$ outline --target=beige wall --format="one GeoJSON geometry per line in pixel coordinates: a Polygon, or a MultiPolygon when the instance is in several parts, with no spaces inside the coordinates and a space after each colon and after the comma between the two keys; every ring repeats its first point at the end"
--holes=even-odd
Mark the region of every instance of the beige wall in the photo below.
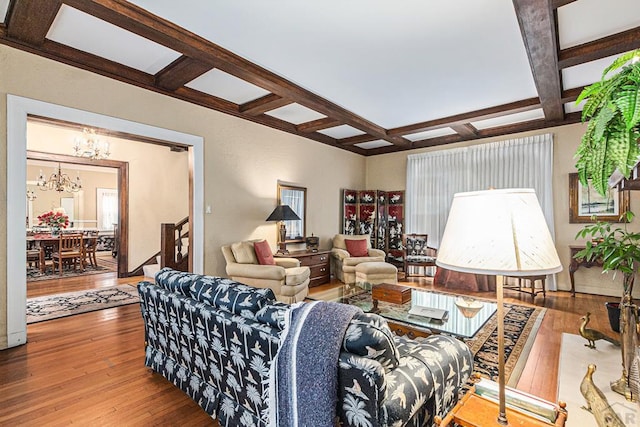
{"type": "MultiPolygon", "coordinates": [[[[586,127],[582,123],[525,133],[498,138],[489,138],[476,141],[449,145],[445,147],[436,147],[368,157],[366,163],[366,188],[373,188],[387,190],[406,188],[406,168],[408,155],[441,149],[448,149],[537,134],[550,133],[554,134],[554,167],[553,178],[555,235],[556,247],[564,268],[558,275],[558,287],[561,291],[570,289],[568,270],[570,259],[568,245],[578,243],[574,238],[583,225],[569,223],[569,209],[568,174],[576,171],[573,157],[586,127]]],[[[586,269],[581,267],[575,274],[576,291],[596,294],[620,296],[621,290],[621,276],[616,277],[614,282],[611,274],[603,276],[599,268],[586,269]]],[[[640,192],[631,192],[631,210],[637,212],[640,207],[640,192]]],[[[635,220],[628,226],[630,230],[640,231],[640,218],[635,220]]],[[[639,295],[640,291],[636,286],[639,295]]]]}
{"type": "MultiPolygon", "coordinates": [[[[150,144],[109,136],[100,138],[109,141],[111,154],[109,159],[127,162],[129,166],[129,222],[128,271],[132,271],[160,250],[160,223],[177,223],[189,215],[189,165],[187,152],[174,152],[165,146],[150,144]]],[[[74,140],[81,132],[66,128],[34,122],[28,122],[27,131],[27,145],[29,150],[72,155],[74,140]]],[[[95,187],[98,185],[86,171],[79,170],[85,189],[91,189],[84,192],[87,219],[97,219],[95,212],[96,206],[95,187]]],[[[117,188],[117,175],[113,175],[111,188],[117,188]]],[[[77,169],[70,168],[69,172],[71,177],[75,177],[77,169]]],[[[34,178],[28,170],[28,179],[34,178]]]]}
{"type": "MultiPolygon", "coordinates": [[[[12,94],[116,117],[204,137],[204,203],[212,207],[212,213],[204,216],[204,269],[207,274],[224,275],[224,261],[219,247],[223,244],[249,238],[265,237],[275,248],[277,230],[276,224],[264,222],[276,204],[277,180],[308,187],[307,231],[320,237],[322,246],[328,246],[330,238],[340,229],[340,189],[345,188],[362,188],[365,183],[365,157],[354,154],[148,91],[4,46],[0,47],[0,164],[6,165],[6,94],[12,94]]],[[[6,345],[6,208],[0,211],[0,317],[0,349],[6,345]]],[[[142,222],[153,208],[160,188],[149,182],[149,191],[130,201],[131,215],[142,215],[142,222]]],[[[6,207],[6,174],[0,174],[0,198],[6,207]]],[[[141,154],[139,161],[146,163],[147,170],[163,168],[149,161],[141,154]]],[[[135,179],[148,181],[143,170],[135,179]]]]}
{"type": "MultiPolygon", "coordinates": [[[[57,170],[58,162],[47,162],[47,166],[33,165],[27,165],[27,189],[33,191],[37,197],[32,201],[33,209],[33,224],[38,225],[37,216],[61,206],[61,198],[74,198],[74,219],[97,221],[97,207],[96,188],[117,189],[117,174],[86,170],[79,171],[82,182],[82,189],[76,193],[60,192],[51,190],[45,191],[41,190],[34,184],[28,184],[36,180],[41,170],[47,179],[53,171],[57,170]]],[[[72,166],[66,166],[62,164],[62,172],[68,174],[71,179],[75,179],[78,170],[72,166]]],[[[89,222],[82,228],[96,228],[96,222],[89,222]]],[[[83,226],[78,221],[74,226],[79,229],[83,226]]]]}

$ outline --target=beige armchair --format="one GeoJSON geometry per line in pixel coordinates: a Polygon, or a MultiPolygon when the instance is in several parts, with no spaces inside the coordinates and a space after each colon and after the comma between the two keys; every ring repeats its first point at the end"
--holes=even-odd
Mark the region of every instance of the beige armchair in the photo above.
{"type": "Polygon", "coordinates": [[[365,262],[385,262],[385,252],[381,250],[371,248],[370,237],[368,234],[364,235],[353,235],[337,234],[333,239],[333,247],[331,250],[331,269],[336,278],[347,284],[355,283],[356,279],[355,268],[358,264],[365,262]],[[345,239],[354,240],[366,240],[367,244],[368,256],[364,257],[352,257],[347,250],[345,239]]]}
{"type": "Polygon", "coordinates": [[[263,265],[259,264],[253,245],[255,241],[245,241],[222,246],[222,252],[226,261],[226,273],[234,280],[254,287],[271,289],[278,300],[289,304],[301,301],[308,295],[308,288],[310,272],[309,267],[300,267],[300,261],[294,258],[274,258],[276,265],[263,265]]]}

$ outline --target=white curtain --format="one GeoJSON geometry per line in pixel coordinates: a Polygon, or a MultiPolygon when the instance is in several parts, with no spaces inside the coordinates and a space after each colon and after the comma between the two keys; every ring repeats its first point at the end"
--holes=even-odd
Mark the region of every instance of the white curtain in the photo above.
{"type": "MultiPolygon", "coordinates": [[[[554,236],[552,175],[553,161],[553,134],[544,134],[523,138],[503,141],[462,148],[436,151],[408,156],[406,192],[406,233],[425,233],[429,235],[429,246],[438,247],[444,230],[453,195],[458,192],[484,190],[490,188],[533,188],[537,195],[552,236],[554,236]]],[[[555,276],[547,280],[548,289],[556,290],[555,276]]]]}
{"type": "Polygon", "coordinates": [[[97,214],[98,228],[104,230],[113,230],[118,220],[118,193],[116,189],[109,189],[97,188],[97,214]]]}
{"type": "Polygon", "coordinates": [[[303,234],[302,226],[304,218],[304,192],[299,190],[282,189],[281,199],[284,204],[288,204],[291,208],[302,220],[295,220],[285,221],[285,223],[287,238],[290,239],[297,237],[304,237],[303,234]]]}

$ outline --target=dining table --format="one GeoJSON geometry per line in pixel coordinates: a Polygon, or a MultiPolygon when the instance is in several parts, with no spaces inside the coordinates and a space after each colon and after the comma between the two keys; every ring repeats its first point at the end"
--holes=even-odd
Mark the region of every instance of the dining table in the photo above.
{"type": "MultiPolygon", "coordinates": [[[[57,250],[59,246],[60,235],[53,235],[49,233],[38,233],[26,236],[27,249],[36,249],[40,251],[39,260],[39,268],[41,273],[45,273],[46,267],[46,261],[51,259],[51,254],[57,250]]],[[[99,239],[97,235],[83,235],[83,246],[91,239],[95,240],[99,239]]]]}

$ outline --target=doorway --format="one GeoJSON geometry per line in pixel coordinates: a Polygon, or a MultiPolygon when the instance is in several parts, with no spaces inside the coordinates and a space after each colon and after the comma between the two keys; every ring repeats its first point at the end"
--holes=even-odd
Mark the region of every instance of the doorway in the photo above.
{"type": "Polygon", "coordinates": [[[203,273],[203,248],[204,244],[203,219],[203,137],[196,136],[130,121],[8,94],[7,99],[7,248],[7,284],[7,338],[9,347],[26,343],[27,336],[25,311],[26,305],[26,274],[24,267],[26,260],[26,242],[24,236],[24,227],[26,215],[26,206],[24,202],[26,191],[26,132],[28,116],[34,116],[75,123],[83,123],[89,126],[117,131],[133,135],[139,135],[152,139],[171,142],[189,147],[189,156],[191,191],[192,196],[189,208],[192,221],[191,228],[193,239],[190,249],[192,257],[192,270],[197,273],[203,273]]]}
{"type": "MultiPolygon", "coordinates": [[[[54,165],[58,164],[87,166],[107,168],[112,168],[116,170],[117,178],[118,201],[117,228],[115,231],[114,240],[118,242],[117,265],[117,277],[127,277],[128,269],[128,253],[129,247],[128,243],[129,229],[129,166],[128,162],[116,160],[90,160],[80,157],[26,150],[26,160],[31,160],[51,162],[54,165]]],[[[27,213],[28,222],[33,222],[31,218],[36,212],[27,213]]],[[[95,226],[96,230],[100,228],[96,221],[95,226]]]]}

